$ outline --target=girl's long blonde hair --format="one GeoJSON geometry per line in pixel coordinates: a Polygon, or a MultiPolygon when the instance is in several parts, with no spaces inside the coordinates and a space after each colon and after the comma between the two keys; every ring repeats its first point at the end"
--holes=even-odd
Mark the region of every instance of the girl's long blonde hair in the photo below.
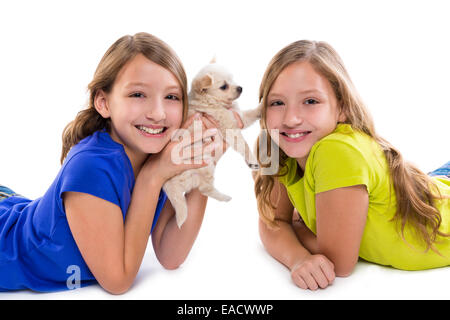
{"type": "Polygon", "coordinates": [[[164,42],[151,34],[142,32],[134,35],[126,35],[118,39],[106,52],[102,58],[95,72],[92,81],[88,84],[89,99],[87,108],[79,112],[74,120],[69,123],[63,131],[62,138],[62,152],[60,161],[63,162],[72,147],[84,138],[99,130],[105,130],[110,133],[110,119],[103,118],[95,109],[94,102],[96,95],[99,90],[109,93],[119,72],[127,62],[139,54],[143,54],[146,58],[170,71],[177,78],[182,90],[183,112],[183,121],[185,120],[188,110],[187,87],[187,78],[182,64],[180,60],[173,50],[164,42]]]}
{"type": "MultiPolygon", "coordinates": [[[[351,124],[352,128],[371,136],[381,147],[386,157],[397,200],[397,210],[393,220],[399,222],[402,239],[404,239],[404,229],[407,224],[411,225],[426,245],[426,250],[432,249],[437,252],[433,245],[438,235],[448,237],[449,235],[439,231],[442,219],[440,213],[433,202],[441,197],[439,191],[431,179],[413,165],[405,161],[399,151],[393,147],[390,143],[376,134],[372,119],[350,78],[339,55],[328,43],[303,40],[292,43],[284,48],[275,55],[269,64],[261,82],[259,93],[259,99],[263,106],[261,125],[262,130],[257,142],[258,149],[262,135],[267,132],[266,121],[267,97],[274,82],[283,69],[292,63],[300,61],[308,61],[316,71],[327,79],[331,85],[336,96],[338,103],[346,117],[345,123],[351,124]]],[[[276,175],[262,175],[261,170],[255,174],[255,191],[260,218],[268,227],[277,228],[274,213],[276,205],[269,200],[276,178],[287,173],[285,164],[288,157],[280,148],[279,153],[279,169],[276,175]]],[[[261,167],[267,164],[267,160],[261,161],[260,150],[256,150],[261,167]]],[[[271,150],[270,144],[275,143],[272,139],[267,139],[266,150],[271,150]]]]}

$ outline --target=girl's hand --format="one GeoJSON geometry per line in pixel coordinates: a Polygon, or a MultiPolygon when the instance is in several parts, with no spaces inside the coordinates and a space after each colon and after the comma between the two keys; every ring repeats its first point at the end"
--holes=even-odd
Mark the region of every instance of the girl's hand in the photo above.
{"type": "MultiPolygon", "coordinates": [[[[229,147],[225,140],[225,138],[221,136],[219,131],[217,138],[215,136],[215,139],[220,138],[221,140],[220,142],[216,140],[217,144],[216,145],[217,148],[213,151],[212,155],[216,163],[226,151],[229,147]]],[[[219,128],[219,125],[217,121],[211,116],[207,114],[203,115],[204,122],[208,127],[213,128],[219,128]]],[[[238,113],[234,111],[232,111],[234,116],[236,119],[238,123],[239,128],[242,129],[243,127],[243,123],[238,113]]]]}
{"type": "Polygon", "coordinates": [[[244,125],[241,118],[237,112],[236,111],[232,111],[235,118],[236,118],[238,125],[240,129],[243,129],[244,125]]]}
{"type": "Polygon", "coordinates": [[[333,282],[335,278],[334,266],[332,262],[327,258],[324,255],[318,254],[314,255],[310,255],[305,259],[295,265],[291,270],[291,275],[292,279],[297,286],[303,289],[317,290],[319,288],[325,288],[333,282]]]}
{"type": "MultiPolygon", "coordinates": [[[[217,148],[216,148],[210,153],[216,164],[218,161],[225,152],[227,150],[228,146],[225,141],[225,140],[224,136],[223,138],[220,132],[218,132],[218,135],[212,139],[215,139],[217,148]]],[[[219,128],[219,125],[217,121],[211,116],[207,114],[203,114],[202,116],[206,125],[212,128],[219,128]]]]}
{"type": "Polygon", "coordinates": [[[181,128],[174,135],[173,138],[159,153],[150,155],[142,167],[141,173],[153,179],[157,178],[161,185],[169,179],[189,169],[201,168],[207,166],[212,160],[209,155],[211,148],[215,147],[214,137],[217,135],[217,129],[210,125],[205,120],[200,114],[196,113],[187,119],[181,128]],[[194,121],[202,121],[202,135],[199,136],[191,132],[186,131],[194,121]]]}

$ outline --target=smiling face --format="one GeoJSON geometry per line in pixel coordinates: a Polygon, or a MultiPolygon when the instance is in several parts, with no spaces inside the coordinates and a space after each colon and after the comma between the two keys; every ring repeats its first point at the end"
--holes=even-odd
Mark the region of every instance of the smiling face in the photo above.
{"type": "Polygon", "coordinates": [[[345,116],[340,111],[335,94],[328,80],[317,72],[308,61],[303,61],[290,64],[278,75],[267,97],[266,125],[268,129],[279,129],[279,146],[288,156],[296,159],[300,166],[304,169],[308,155],[313,145],[322,138],[334,131],[338,122],[345,120],[345,116]]]}
{"type": "Polygon", "coordinates": [[[180,127],[182,120],[183,107],[182,98],[182,90],[175,76],[168,70],[148,59],[143,54],[138,54],[121,69],[117,76],[110,92],[106,93],[100,90],[95,99],[95,106],[98,112],[105,118],[111,118],[111,130],[110,134],[113,140],[124,145],[125,150],[131,161],[135,159],[144,159],[148,154],[160,152],[169,141],[173,132],[180,127]]]}

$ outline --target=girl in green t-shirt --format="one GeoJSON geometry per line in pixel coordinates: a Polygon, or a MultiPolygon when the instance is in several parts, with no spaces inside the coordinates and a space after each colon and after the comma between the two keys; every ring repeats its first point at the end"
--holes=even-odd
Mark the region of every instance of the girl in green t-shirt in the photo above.
{"type": "Polygon", "coordinates": [[[263,106],[261,125],[262,129],[258,142],[258,147],[271,149],[278,144],[279,158],[258,153],[261,170],[255,174],[255,190],[260,218],[260,233],[263,244],[271,255],[290,269],[293,282],[303,289],[326,288],[336,276],[343,277],[350,275],[360,257],[372,262],[406,270],[419,270],[450,265],[450,185],[448,177],[432,178],[404,160],[400,152],[375,132],[373,121],[357,92],[340,58],[331,46],[324,42],[296,41],[278,52],[267,67],[260,88],[260,100],[263,106]],[[267,174],[266,167],[272,168],[275,161],[279,169],[267,174]],[[261,142],[268,131],[268,145],[261,142]]]}

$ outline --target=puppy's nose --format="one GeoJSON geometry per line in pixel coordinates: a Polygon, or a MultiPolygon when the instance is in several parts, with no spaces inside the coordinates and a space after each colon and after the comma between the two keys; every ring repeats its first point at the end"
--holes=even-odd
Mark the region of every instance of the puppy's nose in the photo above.
{"type": "Polygon", "coordinates": [[[237,92],[241,94],[243,90],[244,89],[240,86],[239,86],[236,88],[237,92]]]}

